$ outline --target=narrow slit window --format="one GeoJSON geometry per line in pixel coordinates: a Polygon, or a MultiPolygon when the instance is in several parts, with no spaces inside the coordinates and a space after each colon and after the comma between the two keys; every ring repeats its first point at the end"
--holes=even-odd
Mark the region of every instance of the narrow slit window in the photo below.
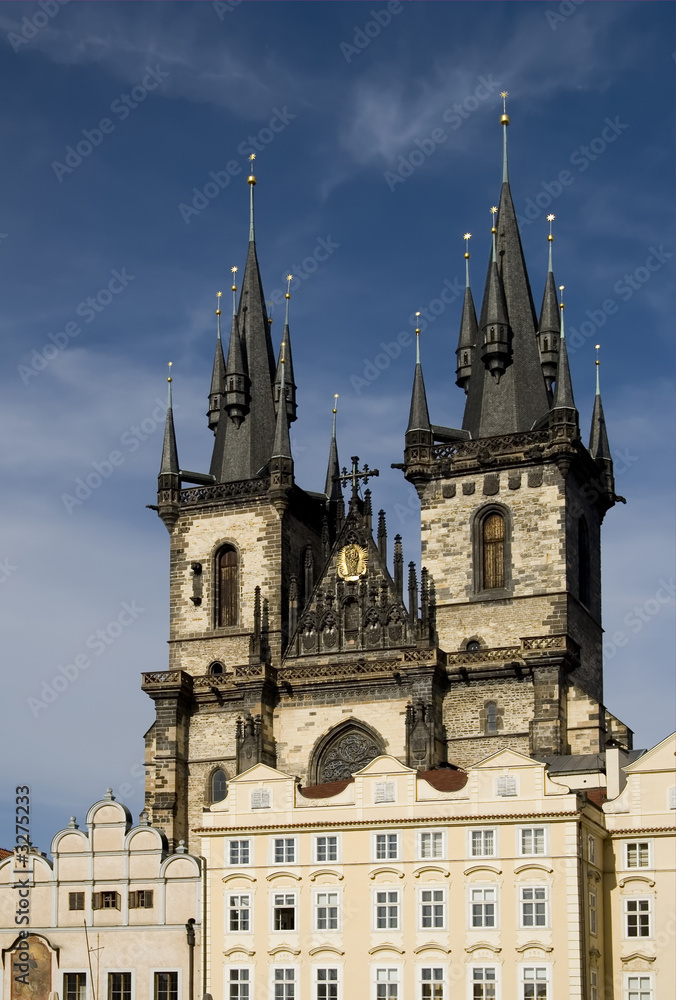
{"type": "Polygon", "coordinates": [[[211,801],[215,803],[225,799],[227,791],[227,784],[225,772],[220,768],[213,772],[211,780],[211,801]]]}
{"type": "Polygon", "coordinates": [[[483,555],[483,585],[486,590],[504,588],[505,582],[504,562],[505,528],[504,518],[498,512],[487,515],[482,525],[483,555]]]}
{"type": "Polygon", "coordinates": [[[223,547],[220,551],[217,558],[218,596],[217,607],[217,627],[223,627],[233,626],[237,624],[238,614],[238,559],[236,549],[229,545],[223,547]]]}

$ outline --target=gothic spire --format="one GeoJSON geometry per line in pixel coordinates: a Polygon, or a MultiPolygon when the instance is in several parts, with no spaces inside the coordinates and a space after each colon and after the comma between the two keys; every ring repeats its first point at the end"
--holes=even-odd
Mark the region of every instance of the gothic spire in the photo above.
{"type": "Polygon", "coordinates": [[[548,236],[549,248],[548,267],[538,329],[538,341],[540,352],[541,365],[548,391],[551,391],[552,384],[556,378],[560,332],[559,306],[552,264],[552,247],[553,241],[552,226],[555,216],[551,214],[546,217],[550,225],[550,231],[548,236]]]}
{"type": "MultiPolygon", "coordinates": [[[[271,455],[275,433],[275,418],[272,387],[275,376],[275,365],[270,330],[257,257],[253,221],[253,188],[257,181],[252,171],[247,180],[251,190],[250,201],[250,238],[237,316],[243,370],[248,378],[248,411],[239,423],[233,420],[219,420],[210,470],[217,483],[254,479],[266,469],[271,455]]],[[[231,346],[236,355],[238,348],[231,335],[231,346]]],[[[240,364],[234,357],[233,364],[240,364]]]]}
{"type": "MultiPolygon", "coordinates": [[[[289,423],[297,420],[296,386],[294,380],[293,364],[290,337],[289,322],[290,284],[293,279],[293,275],[287,274],[287,291],[285,295],[286,302],[285,321],[282,340],[282,344],[286,346],[284,371],[286,390],[286,407],[289,423]]],[[[274,387],[275,413],[278,414],[279,402],[282,397],[281,388],[282,366],[281,362],[282,352],[280,345],[280,351],[275,378],[274,387]]]]}
{"type": "Polygon", "coordinates": [[[456,354],[457,358],[456,379],[456,384],[466,391],[471,377],[474,351],[477,343],[478,331],[476,312],[470,285],[469,262],[470,258],[469,245],[470,233],[465,233],[464,237],[466,246],[465,253],[465,261],[466,281],[459,339],[456,354]]]}
{"type": "Polygon", "coordinates": [[[336,392],[334,399],[332,427],[332,431],[325,487],[325,494],[330,501],[336,502],[342,500],[342,490],[339,478],[340,474],[340,470],[337,445],[336,428],[337,404],[338,395],[336,392]]]}
{"type": "MultiPolygon", "coordinates": [[[[294,469],[289,434],[289,424],[286,407],[280,405],[277,412],[274,441],[269,465],[270,481],[268,492],[268,497],[281,516],[285,511],[288,501],[288,494],[293,486],[294,478],[294,469]]],[[[281,399],[285,399],[285,345],[282,341],[280,363],[282,368],[281,375],[281,399]]]]}
{"type": "MultiPolygon", "coordinates": [[[[561,321],[560,326],[559,355],[554,396],[552,409],[560,409],[564,408],[575,410],[571,378],[565,336],[564,311],[564,305],[562,301],[559,308],[561,321]]],[[[563,284],[558,290],[563,291],[563,284]]]]}
{"type": "MultiPolygon", "coordinates": [[[[549,403],[536,338],[537,322],[509,181],[504,179],[497,214],[495,259],[504,292],[506,315],[511,332],[511,347],[505,368],[499,379],[491,375],[487,363],[493,352],[486,352],[484,364],[474,364],[468,387],[463,427],[474,438],[530,430],[537,421],[547,414],[549,403]]],[[[479,327],[484,329],[491,282],[495,290],[494,257],[492,252],[489,264],[484,301],[479,327]]],[[[505,148],[503,136],[503,177],[505,173],[505,148]]],[[[504,113],[501,122],[506,126],[504,113]]],[[[493,369],[497,374],[499,366],[493,369]]]]}
{"type": "Polygon", "coordinates": [[[597,461],[612,461],[600,391],[600,360],[598,356],[600,345],[596,345],[597,357],[595,362],[596,370],[596,392],[592,417],[589,450],[593,458],[597,461]]]}
{"type": "MultiPolygon", "coordinates": [[[[418,326],[415,331],[416,335],[416,363],[411,400],[409,420],[406,434],[414,431],[425,431],[430,432],[431,428],[420,356],[420,330],[418,326]]],[[[420,317],[420,312],[416,312],[416,317],[420,317]]]]}
{"type": "MultiPolygon", "coordinates": [[[[179,467],[175,434],[173,415],[172,390],[172,378],[170,374],[167,379],[168,387],[167,410],[165,420],[165,427],[160,471],[159,476],[170,475],[179,475],[179,467]]],[[[169,366],[171,371],[172,364],[170,361],[169,366]]]]}
{"type": "MultiPolygon", "coordinates": [[[[277,413],[274,442],[271,459],[291,459],[291,451],[289,431],[289,421],[285,407],[279,407],[277,413]]],[[[284,398],[286,386],[285,377],[285,342],[282,341],[280,353],[281,381],[280,379],[281,398],[284,398]]]]}
{"type": "Polygon", "coordinates": [[[225,384],[225,364],[221,336],[221,294],[220,290],[217,294],[217,307],[216,311],[217,323],[217,335],[215,352],[209,396],[208,423],[209,429],[215,433],[220,414],[225,384]]]}

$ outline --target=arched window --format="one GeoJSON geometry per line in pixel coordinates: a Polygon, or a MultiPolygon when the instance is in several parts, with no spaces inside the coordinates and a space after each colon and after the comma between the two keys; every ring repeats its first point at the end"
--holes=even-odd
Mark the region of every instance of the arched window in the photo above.
{"type": "Polygon", "coordinates": [[[221,676],[224,672],[222,663],[216,661],[211,664],[209,668],[208,673],[212,676],[221,676]]]}
{"type": "Polygon", "coordinates": [[[481,525],[483,586],[484,590],[503,589],[505,585],[505,519],[500,513],[492,512],[486,516],[481,525]]]}
{"type": "Polygon", "coordinates": [[[236,549],[231,545],[225,545],[219,550],[216,560],[217,590],[217,605],[216,624],[218,628],[237,625],[238,615],[238,591],[239,587],[238,572],[238,557],[236,549]]]}
{"type": "Polygon", "coordinates": [[[385,752],[383,741],[379,734],[369,726],[356,720],[352,720],[336,727],[316,744],[313,751],[310,770],[311,780],[318,784],[348,779],[357,771],[363,768],[372,760],[385,752]]]}
{"type": "Polygon", "coordinates": [[[495,701],[488,701],[485,706],[485,727],[487,733],[496,732],[498,728],[497,705],[495,701]]]}
{"type": "Polygon", "coordinates": [[[211,802],[219,802],[225,799],[227,791],[227,784],[225,772],[220,767],[213,772],[211,779],[211,802]]]}
{"type": "Polygon", "coordinates": [[[584,518],[580,517],[578,521],[578,593],[579,599],[583,604],[588,606],[590,602],[590,558],[589,535],[587,524],[584,518]]]}

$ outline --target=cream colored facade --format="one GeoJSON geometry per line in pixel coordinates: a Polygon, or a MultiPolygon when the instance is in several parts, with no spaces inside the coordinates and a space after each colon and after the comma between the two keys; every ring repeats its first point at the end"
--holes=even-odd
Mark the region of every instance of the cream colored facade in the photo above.
{"type": "Polygon", "coordinates": [[[0,937],[2,949],[1,1000],[46,1000],[52,993],[65,1000],[190,1000],[191,955],[194,998],[202,996],[203,875],[201,861],[181,850],[168,855],[164,836],[145,821],[133,827],[129,811],[109,793],[87,811],[86,829],[80,830],[74,822],[55,836],[51,845],[53,863],[40,853],[31,853],[25,871],[12,855],[0,862],[0,937]],[[19,910],[28,914],[28,923],[15,924],[20,895],[29,902],[19,910]],[[189,948],[186,923],[194,920],[195,948],[189,948]],[[18,933],[28,929],[28,963],[18,933]],[[27,973],[26,984],[16,978],[27,973]]]}
{"type": "Polygon", "coordinates": [[[602,980],[605,965],[603,869],[604,813],[585,796],[549,778],[545,765],[512,750],[501,750],[468,771],[465,786],[453,791],[437,790],[447,772],[443,768],[422,776],[389,755],[376,758],[335,794],[313,799],[320,787],[303,792],[295,778],[260,763],[231,781],[227,798],[206,812],[200,835],[208,872],[207,989],[215,997],[326,1000],[341,998],[411,1000],[565,998],[612,996],[590,990],[602,980]],[[595,915],[583,902],[594,892],[595,915]]]}

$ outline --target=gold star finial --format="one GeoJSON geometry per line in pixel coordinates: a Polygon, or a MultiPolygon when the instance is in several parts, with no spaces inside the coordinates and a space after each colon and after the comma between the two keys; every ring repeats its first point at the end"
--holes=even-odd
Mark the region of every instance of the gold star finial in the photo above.
{"type": "Polygon", "coordinates": [[[465,258],[467,261],[470,257],[469,248],[469,241],[471,238],[471,233],[468,232],[464,234],[463,238],[465,241],[466,246],[465,249],[465,258]]]}
{"type": "Polygon", "coordinates": [[[416,336],[419,336],[421,331],[420,332],[419,323],[419,318],[421,314],[421,311],[416,311],[415,315],[416,317],[416,326],[415,330],[416,336]]]}
{"type": "Polygon", "coordinates": [[[285,293],[285,297],[287,300],[291,298],[290,291],[290,284],[293,279],[293,275],[292,274],[288,274],[286,275],[287,285],[287,292],[285,293]]]}
{"type": "Polygon", "coordinates": [[[335,414],[337,413],[337,401],[339,397],[339,394],[335,393],[334,396],[334,403],[332,412],[335,414]]]}
{"type": "Polygon", "coordinates": [[[250,174],[247,179],[249,184],[252,186],[256,184],[256,178],[253,173],[254,163],[253,161],[256,159],[256,154],[252,153],[249,157],[250,165],[250,174]]]}
{"type": "Polygon", "coordinates": [[[552,231],[552,224],[555,219],[555,214],[549,214],[546,218],[549,223],[549,230],[548,241],[551,243],[554,239],[552,231]]]}
{"type": "Polygon", "coordinates": [[[510,120],[509,116],[506,112],[506,100],[509,95],[507,91],[503,91],[499,94],[503,100],[503,113],[500,120],[502,125],[509,125],[510,120]]]}
{"type": "Polygon", "coordinates": [[[217,294],[217,305],[216,314],[218,318],[221,314],[220,301],[222,295],[222,291],[218,291],[217,294]]]}
{"type": "Polygon", "coordinates": [[[172,362],[168,362],[169,371],[169,375],[166,380],[170,383],[172,382],[171,371],[173,363],[172,362]]]}
{"type": "Polygon", "coordinates": [[[495,215],[498,211],[498,207],[496,206],[492,206],[490,209],[491,214],[495,215]]]}
{"type": "Polygon", "coordinates": [[[251,153],[249,157],[249,160],[253,162],[256,158],[256,154],[255,153],[251,153]]]}

